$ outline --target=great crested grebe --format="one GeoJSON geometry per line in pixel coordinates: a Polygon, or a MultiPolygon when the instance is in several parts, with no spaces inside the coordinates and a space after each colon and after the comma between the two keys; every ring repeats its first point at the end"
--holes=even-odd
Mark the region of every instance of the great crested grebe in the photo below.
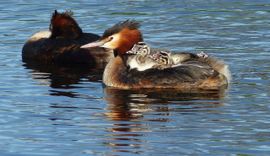
{"type": "MultiPolygon", "coordinates": [[[[135,70],[130,70],[127,64],[127,61],[131,55],[126,52],[130,51],[138,42],[143,42],[143,38],[139,28],[139,23],[133,20],[126,20],[128,21],[121,22],[106,30],[101,38],[97,41],[82,46],[82,48],[97,47],[102,47],[112,49],[115,57],[111,59],[105,68],[103,75],[103,81],[105,85],[112,87],[125,89],[140,88],[172,88],[184,91],[199,90],[219,90],[227,87],[230,79],[230,73],[227,65],[215,58],[202,56],[187,58],[189,59],[182,60],[180,65],[170,67],[162,69],[154,68],[149,68],[142,71],[135,70]]],[[[191,56],[196,54],[190,54],[191,56]]]]}
{"type": "Polygon", "coordinates": [[[75,20],[72,16],[72,12],[68,11],[60,13],[55,10],[51,17],[50,26],[48,31],[42,31],[38,32],[31,36],[28,40],[24,45],[22,51],[22,57],[24,62],[34,61],[48,63],[80,64],[89,65],[95,67],[99,67],[103,69],[113,55],[112,52],[99,47],[95,48],[83,49],[79,48],[84,44],[98,40],[101,37],[92,33],[84,33],[75,20]]]}

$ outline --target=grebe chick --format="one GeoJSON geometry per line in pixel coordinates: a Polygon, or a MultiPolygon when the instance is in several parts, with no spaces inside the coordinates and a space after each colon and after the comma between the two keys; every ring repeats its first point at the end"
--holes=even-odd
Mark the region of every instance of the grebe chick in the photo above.
{"type": "Polygon", "coordinates": [[[143,71],[148,69],[157,67],[158,69],[158,62],[151,57],[150,52],[150,48],[146,43],[142,42],[139,42],[133,46],[131,50],[127,51],[126,54],[131,54],[129,55],[131,56],[127,57],[126,64],[129,68],[130,70],[135,69],[139,71],[143,71]]]}

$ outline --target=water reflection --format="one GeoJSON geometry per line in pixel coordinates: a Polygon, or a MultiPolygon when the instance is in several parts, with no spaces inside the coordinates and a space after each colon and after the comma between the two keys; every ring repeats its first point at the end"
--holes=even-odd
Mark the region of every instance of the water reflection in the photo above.
{"type": "MultiPolygon", "coordinates": [[[[225,95],[224,90],[219,92],[215,91],[210,91],[198,92],[190,93],[180,92],[176,90],[168,90],[170,89],[162,90],[145,89],[135,90],[123,90],[115,89],[108,87],[104,87],[105,98],[109,104],[107,109],[111,112],[106,113],[107,117],[112,120],[117,121],[132,121],[143,117],[143,112],[151,111],[160,112],[170,112],[169,104],[178,104],[192,107],[189,109],[183,108],[183,112],[186,110],[190,111],[198,107],[198,102],[193,100],[216,100],[221,98],[225,95]],[[152,105],[158,106],[153,111],[152,105]]],[[[220,101],[208,101],[207,104],[220,105],[220,101]]],[[[208,107],[210,105],[204,105],[208,107]]]]}
{"type": "MultiPolygon", "coordinates": [[[[79,84],[82,79],[86,79],[90,81],[95,82],[100,81],[102,76],[102,71],[99,69],[94,69],[87,66],[73,66],[54,64],[47,64],[35,62],[28,62],[23,65],[28,69],[31,69],[29,73],[30,73],[33,79],[37,80],[42,84],[44,83],[48,85],[53,88],[57,88],[68,89],[73,88],[74,83],[75,84],[79,84]]],[[[57,92],[56,94],[52,93],[57,96],[57,92]]]]}
{"type": "Polygon", "coordinates": [[[172,101],[182,101],[203,100],[215,100],[223,98],[225,94],[226,89],[225,89],[218,91],[214,90],[202,91],[185,92],[181,91],[181,92],[175,89],[143,89],[125,90],[117,89],[109,87],[105,87],[104,90],[105,95],[106,99],[109,103],[120,103],[118,104],[137,102],[145,104],[150,103],[148,104],[155,103],[169,103],[172,101]]]}
{"type": "Polygon", "coordinates": [[[224,91],[218,92],[211,91],[198,93],[199,92],[189,93],[178,92],[175,90],[122,90],[105,87],[104,90],[104,97],[107,102],[107,111],[105,115],[109,121],[113,121],[112,127],[107,128],[109,135],[108,139],[105,140],[105,144],[112,148],[113,153],[126,152],[140,154],[145,147],[142,146],[148,143],[144,138],[149,132],[153,133],[154,126],[150,125],[157,122],[160,125],[168,123],[174,120],[174,113],[189,113],[201,111],[212,111],[210,108],[222,106],[222,104],[219,99],[224,96],[224,91]]]}

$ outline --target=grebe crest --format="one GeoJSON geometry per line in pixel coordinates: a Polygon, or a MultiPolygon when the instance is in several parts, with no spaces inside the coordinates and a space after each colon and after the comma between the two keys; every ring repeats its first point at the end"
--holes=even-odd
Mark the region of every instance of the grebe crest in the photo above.
{"type": "Polygon", "coordinates": [[[58,13],[56,9],[51,18],[50,29],[50,30],[52,33],[50,37],[51,38],[66,38],[75,39],[81,36],[83,32],[82,31],[82,30],[72,16],[73,14],[73,12],[69,11],[67,11],[63,13],[58,13]]]}

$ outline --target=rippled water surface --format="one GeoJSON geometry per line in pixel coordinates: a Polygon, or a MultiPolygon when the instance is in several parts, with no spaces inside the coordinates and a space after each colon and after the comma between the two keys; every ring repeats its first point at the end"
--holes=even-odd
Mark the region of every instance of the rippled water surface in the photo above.
{"type": "Polygon", "coordinates": [[[259,155],[270,155],[270,8],[270,1],[266,0],[234,0],[230,1],[222,0],[186,0],[181,1],[177,0],[164,1],[132,0],[103,1],[95,0],[66,1],[2,0],[0,7],[0,75],[0,156],[28,156],[97,155],[232,155],[240,156],[259,155]],[[21,49],[27,38],[37,31],[47,29],[51,14],[56,9],[61,11],[72,10],[76,19],[85,32],[93,32],[99,34],[115,23],[127,19],[135,19],[143,23],[141,29],[144,34],[145,41],[154,47],[160,47],[174,50],[195,52],[204,51],[209,54],[225,60],[230,66],[233,78],[230,89],[224,94],[209,93],[195,94],[183,94],[172,91],[162,91],[156,92],[147,90],[133,91],[127,91],[115,90],[104,87],[94,71],[86,71],[81,69],[60,67],[33,66],[23,63],[21,59],[21,49]]]}

